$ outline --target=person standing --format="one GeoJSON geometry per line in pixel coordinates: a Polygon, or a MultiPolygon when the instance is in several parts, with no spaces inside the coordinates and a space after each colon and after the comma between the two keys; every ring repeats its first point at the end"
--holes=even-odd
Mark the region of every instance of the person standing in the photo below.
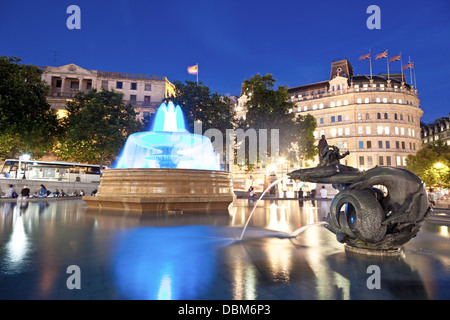
{"type": "Polygon", "coordinates": [[[429,203],[430,203],[432,208],[434,208],[436,205],[436,193],[435,193],[433,188],[431,188],[429,194],[428,192],[428,197],[429,203]]]}
{"type": "Polygon", "coordinates": [[[325,187],[326,186],[322,186],[322,188],[320,190],[320,195],[321,199],[327,199],[327,191],[325,187]]]}

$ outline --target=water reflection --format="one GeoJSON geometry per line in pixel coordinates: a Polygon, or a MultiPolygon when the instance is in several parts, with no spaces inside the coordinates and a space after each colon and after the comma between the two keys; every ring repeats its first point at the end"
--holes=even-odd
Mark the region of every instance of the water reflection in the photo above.
{"type": "Polygon", "coordinates": [[[143,217],[86,213],[85,203],[76,201],[67,201],[16,203],[12,202],[0,203],[0,288],[18,288],[14,290],[0,290],[0,299],[77,299],[76,292],[65,289],[66,267],[72,264],[79,265],[82,271],[82,294],[85,299],[283,299],[380,299],[449,298],[450,264],[448,227],[426,223],[420,233],[405,246],[405,255],[398,260],[368,260],[362,256],[348,254],[332,233],[318,225],[308,228],[295,239],[282,238],[294,230],[319,221],[326,215],[331,201],[316,201],[316,206],[305,200],[302,208],[297,201],[260,201],[242,242],[237,240],[253,207],[247,200],[236,201],[233,213],[229,216],[180,214],[176,215],[152,215],[143,217]],[[382,272],[382,290],[368,290],[366,286],[367,275],[366,270],[369,264],[379,264],[382,272]]]}

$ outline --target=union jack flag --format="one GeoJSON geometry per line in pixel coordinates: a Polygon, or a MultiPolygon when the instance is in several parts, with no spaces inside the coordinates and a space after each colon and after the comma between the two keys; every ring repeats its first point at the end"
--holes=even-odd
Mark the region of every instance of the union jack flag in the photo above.
{"type": "Polygon", "coordinates": [[[381,59],[383,58],[387,58],[388,54],[388,51],[387,50],[384,52],[376,55],[375,60],[381,59]]]}

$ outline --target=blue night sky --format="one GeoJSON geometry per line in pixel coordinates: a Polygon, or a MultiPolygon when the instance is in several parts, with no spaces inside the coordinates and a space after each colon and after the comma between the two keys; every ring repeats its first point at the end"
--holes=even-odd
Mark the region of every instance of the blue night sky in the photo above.
{"type": "MultiPolygon", "coordinates": [[[[390,57],[402,52],[403,64],[407,64],[408,56],[415,63],[417,85],[424,115],[421,120],[427,123],[450,113],[449,95],[450,91],[450,0],[403,0],[377,1],[373,0],[319,1],[280,0],[276,1],[219,0],[109,1],[80,1],[10,1],[0,0],[0,55],[21,57],[23,63],[45,66],[54,66],[54,52],[57,51],[56,66],[73,63],[87,69],[160,75],[167,76],[170,81],[196,80],[196,76],[187,74],[187,66],[199,64],[199,78],[214,91],[224,94],[239,95],[242,81],[258,73],[272,73],[280,85],[297,86],[329,79],[331,61],[346,56],[352,65],[356,74],[369,74],[369,60],[359,61],[358,57],[371,49],[373,56],[388,49],[390,57]],[[67,7],[74,4],[81,8],[81,30],[70,30],[66,27],[67,7]],[[381,8],[381,30],[370,30],[366,27],[367,7],[374,4],[381,8]]],[[[372,60],[374,74],[386,71],[386,60],[372,60]]],[[[390,66],[391,73],[400,72],[400,62],[393,62],[390,66]]],[[[406,70],[407,82],[410,82],[409,70],[406,70]]]]}

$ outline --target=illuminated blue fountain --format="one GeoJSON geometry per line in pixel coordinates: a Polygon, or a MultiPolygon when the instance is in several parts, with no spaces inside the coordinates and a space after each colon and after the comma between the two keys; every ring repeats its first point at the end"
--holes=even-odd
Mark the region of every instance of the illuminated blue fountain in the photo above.
{"type": "Polygon", "coordinates": [[[215,170],[220,170],[220,163],[209,138],[196,134],[189,133],[185,128],[184,118],[180,106],[176,106],[170,101],[167,105],[163,103],[157,110],[152,130],[145,132],[136,133],[129,136],[122,151],[117,162],[113,168],[117,169],[136,168],[153,168],[215,170]]]}

